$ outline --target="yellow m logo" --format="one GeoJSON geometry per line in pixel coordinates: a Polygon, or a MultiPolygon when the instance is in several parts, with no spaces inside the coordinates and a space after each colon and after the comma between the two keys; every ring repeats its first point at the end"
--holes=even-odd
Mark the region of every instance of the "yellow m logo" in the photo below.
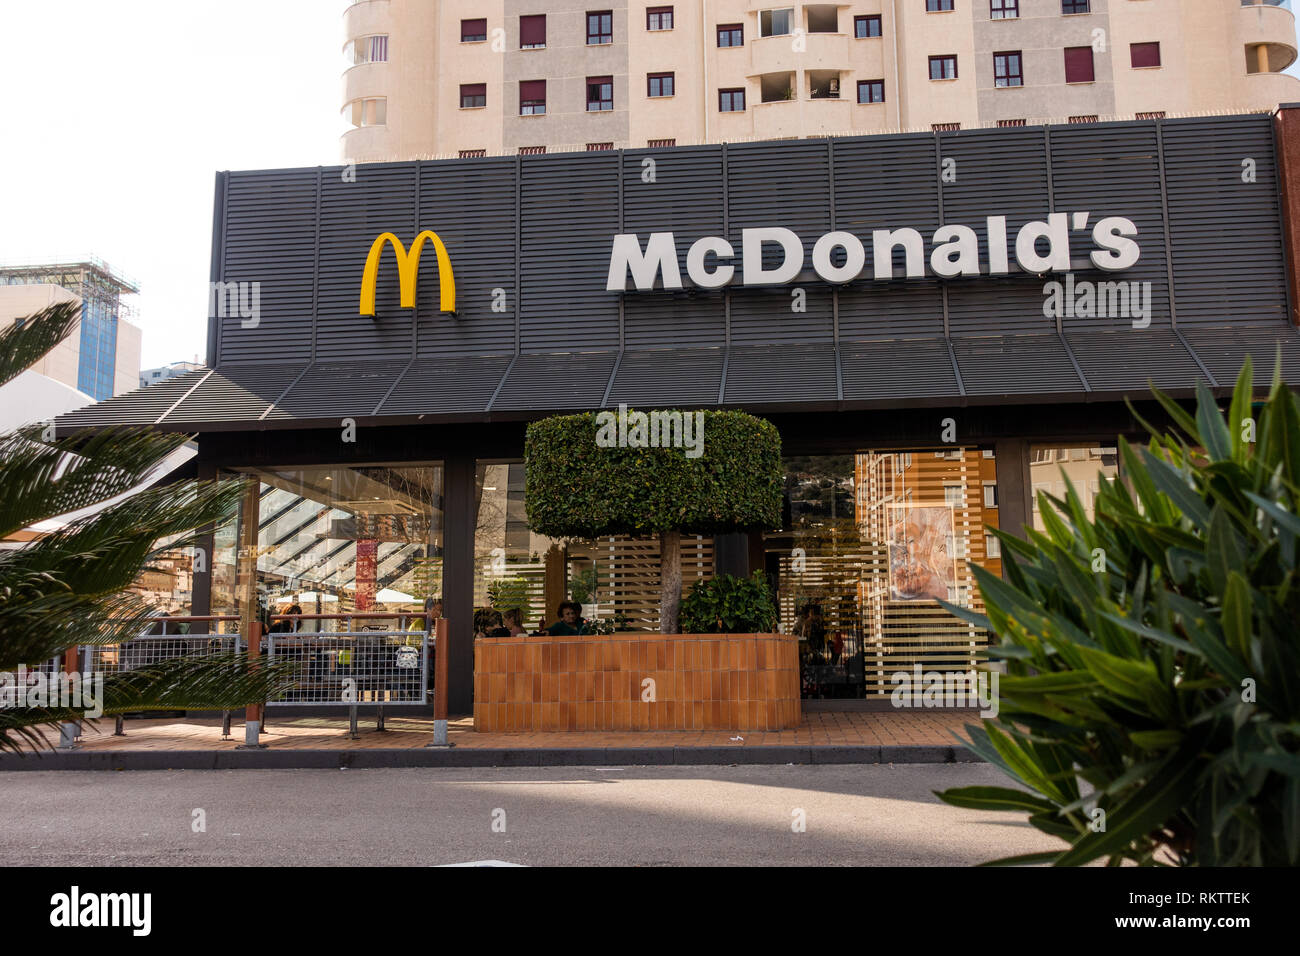
{"type": "Polygon", "coordinates": [[[432,241],[436,253],[440,288],[440,312],[455,313],[455,284],[451,263],[444,244],[434,232],[425,229],[417,235],[409,252],[392,232],[385,232],[375,239],[370,249],[364,269],[360,295],[360,315],[374,317],[378,269],[385,242],[393,247],[397,260],[399,279],[400,303],[402,308],[414,308],[419,264],[422,248],[426,241],[432,241]]]}

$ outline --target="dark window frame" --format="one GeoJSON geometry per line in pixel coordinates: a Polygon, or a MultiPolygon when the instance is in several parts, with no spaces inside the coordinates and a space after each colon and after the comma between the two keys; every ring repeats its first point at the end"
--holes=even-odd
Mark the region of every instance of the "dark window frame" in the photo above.
{"type": "Polygon", "coordinates": [[[605,45],[613,43],[613,10],[603,10],[601,11],[587,11],[586,16],[586,45],[605,45]],[[596,20],[595,31],[593,33],[593,20],[596,20]]]}
{"type": "Polygon", "coordinates": [[[1019,0],[990,0],[990,20],[1003,19],[1020,19],[1019,4],[1019,0]]]}
{"type": "Polygon", "coordinates": [[[746,109],[744,88],[727,88],[725,89],[719,89],[719,112],[744,112],[746,109]],[[731,109],[724,108],[724,102],[731,102],[731,109]],[[737,97],[740,105],[738,109],[734,106],[737,101],[737,97]],[[724,97],[729,98],[724,101],[724,97]]]}
{"type": "Polygon", "coordinates": [[[486,42],[487,36],[487,18],[470,18],[461,20],[461,43],[476,42],[486,42]],[[466,34],[467,24],[482,24],[482,34],[475,33],[468,36],[466,34]]]}
{"type": "Polygon", "coordinates": [[[951,12],[955,9],[954,0],[926,0],[926,12],[951,12]]]}
{"type": "Polygon", "coordinates": [[[959,75],[958,68],[958,58],[956,54],[950,54],[946,55],[933,55],[929,57],[929,77],[931,81],[957,79],[959,75]],[[952,72],[951,76],[945,75],[935,76],[935,70],[936,63],[941,64],[941,72],[946,73],[946,67],[947,61],[951,61],[952,68],[952,72]]]}
{"type": "Polygon", "coordinates": [[[744,24],[743,23],[720,24],[717,28],[717,48],[735,48],[744,46],[744,24]],[[739,42],[734,43],[729,41],[735,36],[739,36],[739,42]],[[722,41],[724,34],[728,37],[728,42],[724,44],[722,41]]]}
{"type": "Polygon", "coordinates": [[[1092,46],[1081,46],[1077,47],[1068,47],[1064,49],[1065,83],[1082,83],[1095,82],[1096,72],[1094,52],[1092,46]],[[1071,79],[1071,53],[1076,53],[1076,59],[1083,52],[1087,52],[1090,76],[1086,79],[1078,78],[1071,79]]]}
{"type": "Polygon", "coordinates": [[[540,80],[520,81],[520,115],[546,115],[546,80],[540,80]],[[541,83],[542,96],[525,99],[524,94],[524,83],[541,83]]]}
{"type": "Polygon", "coordinates": [[[994,73],[994,88],[1012,88],[1024,86],[1023,56],[1021,51],[998,51],[993,53],[994,73]],[[999,58],[1003,61],[1002,66],[1003,76],[999,77],[999,58]],[[1015,68],[1013,73],[1012,68],[1013,64],[1015,68]]]}
{"type": "MultiPolygon", "coordinates": [[[[1130,44],[1130,65],[1132,69],[1148,69],[1162,67],[1162,53],[1159,41],[1144,41],[1130,44]],[[1154,62],[1144,62],[1139,64],[1139,51],[1146,53],[1154,52],[1154,62]]],[[[1149,59],[1145,55],[1142,59],[1149,59]]]]}
{"type": "Polygon", "coordinates": [[[647,98],[667,98],[675,95],[675,71],[647,74],[647,98]],[[654,92],[654,80],[660,81],[660,92],[654,92]],[[663,80],[668,80],[668,92],[663,91],[663,80]]]}
{"type": "Polygon", "coordinates": [[[542,49],[546,47],[546,14],[534,14],[530,15],[520,15],[519,22],[520,33],[519,37],[520,49],[542,49]],[[530,25],[534,25],[540,20],[541,27],[541,43],[524,43],[524,22],[529,21],[530,25]]]}
{"type": "Polygon", "coordinates": [[[872,15],[854,15],[854,39],[877,38],[882,37],[882,16],[878,14],[872,15]],[[869,28],[874,25],[876,32],[872,33],[869,28]],[[868,28],[862,31],[858,30],[860,26],[868,28]]]}
{"type": "Polygon", "coordinates": [[[486,157],[486,149],[463,149],[458,152],[458,158],[481,158],[486,157]]]}
{"type": "Polygon", "coordinates": [[[1066,15],[1087,14],[1092,12],[1090,9],[1090,0],[1062,0],[1061,5],[1061,11],[1062,15],[1066,15]]]}
{"type": "Polygon", "coordinates": [[[658,7],[650,7],[646,9],[646,31],[651,32],[662,32],[674,29],[674,6],[660,6],[658,7]],[[654,25],[652,17],[659,17],[659,25],[654,25]],[[664,16],[668,18],[665,26],[664,22],[664,16]]]}
{"type": "Polygon", "coordinates": [[[873,79],[871,80],[861,80],[857,82],[857,103],[863,105],[881,104],[885,102],[885,88],[883,79],[873,79]],[[877,87],[879,88],[879,99],[871,98],[863,100],[863,87],[870,89],[877,87]]]}
{"type": "Polygon", "coordinates": [[[460,84],[460,109],[486,108],[486,83],[475,83],[471,84],[460,84]],[[481,100],[481,102],[466,102],[467,99],[474,100],[481,100]],[[465,92],[468,91],[481,90],[481,92],[465,92]]]}
{"type": "Polygon", "coordinates": [[[676,146],[676,138],[670,138],[666,139],[647,140],[647,148],[667,148],[676,146]]]}
{"type": "Polygon", "coordinates": [[[605,151],[612,151],[614,147],[613,142],[599,142],[595,143],[586,143],[586,151],[590,152],[605,151]]]}
{"type": "Polygon", "coordinates": [[[586,77],[586,112],[607,112],[614,110],[614,87],[612,75],[586,77]],[[597,97],[593,100],[592,93],[593,87],[597,88],[597,97]],[[608,87],[608,98],[605,97],[603,87],[608,87]],[[596,109],[592,108],[593,103],[599,104],[596,109]]]}

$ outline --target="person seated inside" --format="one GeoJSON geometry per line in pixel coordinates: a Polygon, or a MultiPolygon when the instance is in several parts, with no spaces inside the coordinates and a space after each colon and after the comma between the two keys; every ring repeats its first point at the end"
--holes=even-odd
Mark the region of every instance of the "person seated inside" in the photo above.
{"type": "Polygon", "coordinates": [[[580,617],[581,607],[578,603],[566,600],[561,602],[557,608],[558,620],[546,629],[546,633],[555,636],[575,636],[581,633],[583,622],[580,617]]]}
{"type": "Polygon", "coordinates": [[[489,626],[486,636],[491,637],[507,637],[512,636],[510,630],[504,626],[502,613],[492,609],[489,618],[489,626]]]}
{"type": "Polygon", "coordinates": [[[516,636],[528,634],[522,625],[523,619],[523,610],[519,608],[511,608],[506,611],[504,615],[504,624],[510,636],[516,636]]]}
{"type": "MultiPolygon", "coordinates": [[[[269,629],[271,633],[296,633],[299,629],[301,621],[294,619],[286,620],[282,619],[273,623],[269,629]]],[[[285,615],[301,615],[303,612],[301,606],[297,604],[293,604],[286,610],[285,615]]]]}

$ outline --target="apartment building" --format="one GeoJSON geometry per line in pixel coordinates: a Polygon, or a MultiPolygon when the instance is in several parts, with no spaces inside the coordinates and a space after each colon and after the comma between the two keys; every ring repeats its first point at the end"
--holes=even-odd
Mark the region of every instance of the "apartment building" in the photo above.
{"type": "Polygon", "coordinates": [[[639,147],[880,132],[1146,118],[1205,111],[1255,111],[1300,99],[1300,80],[1282,73],[1297,57],[1292,0],[859,0],[849,3],[790,3],[784,0],[708,0],[673,4],[595,0],[357,0],[344,11],[343,115],[352,127],[341,138],[345,161],[366,162],[436,156],[465,156],[639,147]]]}

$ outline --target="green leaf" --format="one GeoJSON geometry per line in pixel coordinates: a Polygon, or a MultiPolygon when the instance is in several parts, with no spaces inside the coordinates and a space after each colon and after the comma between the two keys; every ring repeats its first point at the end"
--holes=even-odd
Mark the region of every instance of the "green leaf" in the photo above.
{"type": "Polygon", "coordinates": [[[1035,797],[1024,791],[992,786],[969,786],[933,792],[944,802],[956,806],[973,809],[1008,811],[1055,812],[1055,805],[1044,799],[1035,797]]]}

